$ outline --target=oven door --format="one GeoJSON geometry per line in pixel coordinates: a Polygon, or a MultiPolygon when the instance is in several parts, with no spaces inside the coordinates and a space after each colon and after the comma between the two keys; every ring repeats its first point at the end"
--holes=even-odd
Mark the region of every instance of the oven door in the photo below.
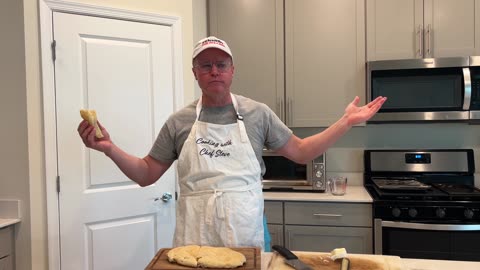
{"type": "Polygon", "coordinates": [[[436,224],[386,221],[379,219],[374,219],[374,246],[375,254],[394,255],[404,258],[434,259],[451,260],[480,261],[480,244],[480,224],[436,224]]]}

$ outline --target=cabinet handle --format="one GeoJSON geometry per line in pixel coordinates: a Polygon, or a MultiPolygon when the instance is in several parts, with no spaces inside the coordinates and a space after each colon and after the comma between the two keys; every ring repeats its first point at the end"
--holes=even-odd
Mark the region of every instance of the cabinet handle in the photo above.
{"type": "Polygon", "coordinates": [[[279,99],[279,103],[278,101],[280,109],[279,114],[280,119],[284,119],[285,122],[286,120],[284,112],[284,99],[280,98],[279,99]]]}
{"type": "Polygon", "coordinates": [[[344,215],[338,214],[326,214],[316,213],[312,215],[316,216],[329,217],[341,217],[344,215]]]}
{"type": "Polygon", "coordinates": [[[431,57],[431,34],[432,30],[431,28],[431,24],[428,24],[427,29],[427,44],[426,55],[427,57],[431,57]]]}
{"type": "Polygon", "coordinates": [[[421,25],[418,25],[417,33],[418,43],[417,56],[421,58],[423,58],[423,30],[421,25]]]}
{"type": "Polygon", "coordinates": [[[293,125],[293,115],[292,100],[291,98],[288,98],[288,102],[289,104],[288,109],[289,121],[289,125],[293,125]]]}

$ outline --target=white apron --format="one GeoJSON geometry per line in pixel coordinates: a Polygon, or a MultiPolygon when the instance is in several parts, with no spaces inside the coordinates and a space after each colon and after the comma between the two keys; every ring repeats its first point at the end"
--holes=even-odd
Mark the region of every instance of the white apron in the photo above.
{"type": "Polygon", "coordinates": [[[180,246],[192,244],[218,246],[251,246],[264,247],[263,213],[264,206],[261,182],[261,168],[248,138],[242,118],[238,112],[238,105],[235,97],[231,95],[233,104],[238,118],[236,123],[224,125],[213,124],[199,121],[199,117],[202,106],[202,98],[198,102],[196,110],[197,118],[188,137],[185,142],[178,160],[178,167],[180,194],[177,204],[174,246],[180,246]]]}

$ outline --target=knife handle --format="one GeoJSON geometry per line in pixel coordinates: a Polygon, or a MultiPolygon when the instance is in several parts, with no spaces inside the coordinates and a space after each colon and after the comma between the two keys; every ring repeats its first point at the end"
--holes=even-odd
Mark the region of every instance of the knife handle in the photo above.
{"type": "Polygon", "coordinates": [[[286,248],[282,246],[277,245],[273,245],[272,248],[272,249],[277,251],[277,252],[288,260],[297,259],[299,258],[296,255],[286,248]]]}

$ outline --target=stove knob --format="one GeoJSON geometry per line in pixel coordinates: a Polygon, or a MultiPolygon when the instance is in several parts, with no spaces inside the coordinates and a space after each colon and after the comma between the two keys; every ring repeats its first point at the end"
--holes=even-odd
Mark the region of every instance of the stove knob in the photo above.
{"type": "Polygon", "coordinates": [[[468,209],[467,208],[464,212],[464,216],[468,219],[472,219],[474,215],[474,212],[472,210],[468,209]]]}
{"type": "Polygon", "coordinates": [[[446,214],[445,209],[439,208],[436,210],[436,216],[440,218],[446,217],[445,216],[446,214]]]}
{"type": "Polygon", "coordinates": [[[412,208],[408,210],[408,212],[409,216],[413,218],[414,217],[416,217],[418,212],[417,211],[415,208],[412,208]]]}
{"type": "Polygon", "coordinates": [[[392,215],[395,217],[399,217],[401,213],[401,210],[398,208],[396,207],[392,209],[392,215]]]}

